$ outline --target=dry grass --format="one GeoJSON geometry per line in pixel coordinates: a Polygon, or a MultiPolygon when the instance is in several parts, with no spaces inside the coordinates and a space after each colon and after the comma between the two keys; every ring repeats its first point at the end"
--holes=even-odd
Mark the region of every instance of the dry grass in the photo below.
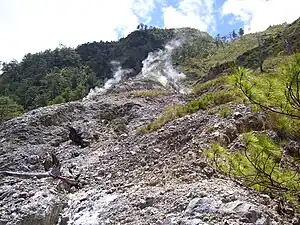
{"type": "Polygon", "coordinates": [[[143,97],[154,97],[162,95],[166,95],[169,94],[169,91],[165,90],[150,90],[144,89],[146,90],[135,90],[130,92],[136,96],[143,97]]]}

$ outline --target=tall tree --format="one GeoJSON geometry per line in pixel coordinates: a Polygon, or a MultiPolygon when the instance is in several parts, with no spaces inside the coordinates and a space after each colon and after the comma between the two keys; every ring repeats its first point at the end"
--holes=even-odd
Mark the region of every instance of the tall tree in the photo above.
{"type": "Polygon", "coordinates": [[[226,37],[225,35],[221,37],[222,42],[225,43],[227,40],[227,35],[226,37]]]}
{"type": "Polygon", "coordinates": [[[235,31],[234,29],[232,32],[232,37],[234,41],[237,37],[238,36],[236,32],[235,31]]]}
{"type": "Polygon", "coordinates": [[[263,68],[264,58],[264,52],[262,44],[263,46],[263,38],[260,34],[256,34],[258,35],[255,37],[257,37],[259,52],[259,62],[260,72],[262,73],[264,72],[263,68]]]}
{"type": "Polygon", "coordinates": [[[219,33],[218,33],[216,37],[215,38],[215,42],[218,49],[222,41],[219,33]]]}
{"type": "Polygon", "coordinates": [[[241,28],[239,30],[239,35],[242,37],[244,34],[244,30],[245,29],[241,28]]]}
{"type": "Polygon", "coordinates": [[[140,23],[137,27],[138,30],[144,30],[145,29],[145,25],[142,23],[140,23]]]}

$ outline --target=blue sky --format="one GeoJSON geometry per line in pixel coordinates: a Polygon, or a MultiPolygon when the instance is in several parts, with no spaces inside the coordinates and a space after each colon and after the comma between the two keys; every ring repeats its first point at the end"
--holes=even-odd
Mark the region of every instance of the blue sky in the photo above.
{"type": "Polygon", "coordinates": [[[103,41],[116,40],[120,37],[127,35],[135,29],[139,23],[161,27],[173,28],[184,27],[192,27],[207,32],[213,36],[219,33],[223,35],[233,30],[243,27],[246,33],[265,30],[268,26],[285,22],[291,23],[299,17],[300,0],[176,0],[0,0],[0,61],[7,62],[14,59],[20,61],[26,53],[34,53],[58,47],[60,43],[73,48],[82,43],[104,40],[103,41]]]}
{"type": "MultiPolygon", "coordinates": [[[[212,11],[215,22],[214,27],[209,28],[211,29],[206,30],[210,35],[215,36],[219,33],[222,34],[226,34],[234,29],[239,30],[237,29],[245,27],[243,21],[239,20],[234,20],[235,16],[232,14],[222,16],[221,13],[222,7],[226,1],[227,0],[216,0],[211,2],[213,2],[213,7],[212,11]]],[[[151,13],[151,21],[148,23],[159,27],[164,27],[164,8],[162,7],[156,7],[151,13]]],[[[169,6],[176,8],[178,8],[179,4],[183,1],[173,0],[168,0],[164,2],[169,6]]]]}

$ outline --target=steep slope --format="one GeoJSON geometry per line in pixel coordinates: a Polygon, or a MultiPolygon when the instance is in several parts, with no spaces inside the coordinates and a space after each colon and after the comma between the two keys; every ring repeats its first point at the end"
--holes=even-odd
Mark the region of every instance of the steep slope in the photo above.
{"type": "Polygon", "coordinates": [[[135,78],[118,85],[108,93],[96,95],[86,100],[42,108],[28,112],[23,117],[15,118],[2,124],[0,129],[1,151],[0,162],[1,170],[26,171],[36,172],[43,171],[41,162],[47,152],[55,153],[63,165],[63,174],[68,176],[68,168],[72,167],[75,174],[82,172],[80,179],[82,186],[79,190],[73,189],[64,189],[60,182],[51,178],[35,179],[28,179],[1,177],[0,189],[1,213],[0,224],[57,224],[89,224],[244,224],[291,224],[292,217],[278,214],[276,210],[278,203],[267,196],[245,188],[216,172],[204,157],[203,152],[213,140],[223,141],[229,145],[238,135],[240,126],[251,126],[255,129],[263,129],[263,115],[251,113],[250,109],[242,105],[231,105],[235,113],[230,120],[204,110],[169,123],[157,131],[144,135],[137,133],[138,128],[159,117],[163,109],[168,105],[182,105],[188,100],[186,96],[171,91],[151,97],[135,94],[134,89],[154,91],[166,89],[158,83],[151,83],[135,78]],[[67,126],[69,124],[83,131],[85,137],[91,141],[90,147],[82,148],[72,144],[68,139],[67,126]]]}

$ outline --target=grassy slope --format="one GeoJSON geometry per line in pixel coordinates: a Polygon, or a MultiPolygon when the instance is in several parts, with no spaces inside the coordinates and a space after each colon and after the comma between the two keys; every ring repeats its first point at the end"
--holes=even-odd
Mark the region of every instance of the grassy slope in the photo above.
{"type": "Polygon", "coordinates": [[[278,62],[282,61],[282,55],[284,51],[284,37],[287,37],[292,47],[292,52],[296,52],[300,51],[300,18],[293,23],[288,25],[278,25],[269,27],[268,29],[262,32],[248,34],[229,43],[225,43],[224,48],[220,47],[217,49],[214,45],[209,46],[210,52],[206,55],[187,57],[182,63],[182,69],[187,75],[191,75],[192,77],[201,78],[208,76],[215,77],[228,69],[234,64],[255,70],[259,67],[259,55],[262,54],[265,60],[264,65],[266,69],[270,69],[278,62]],[[263,41],[261,47],[258,46],[258,36],[260,36],[263,41]],[[211,74],[215,74],[215,76],[211,76],[211,74]]]}

